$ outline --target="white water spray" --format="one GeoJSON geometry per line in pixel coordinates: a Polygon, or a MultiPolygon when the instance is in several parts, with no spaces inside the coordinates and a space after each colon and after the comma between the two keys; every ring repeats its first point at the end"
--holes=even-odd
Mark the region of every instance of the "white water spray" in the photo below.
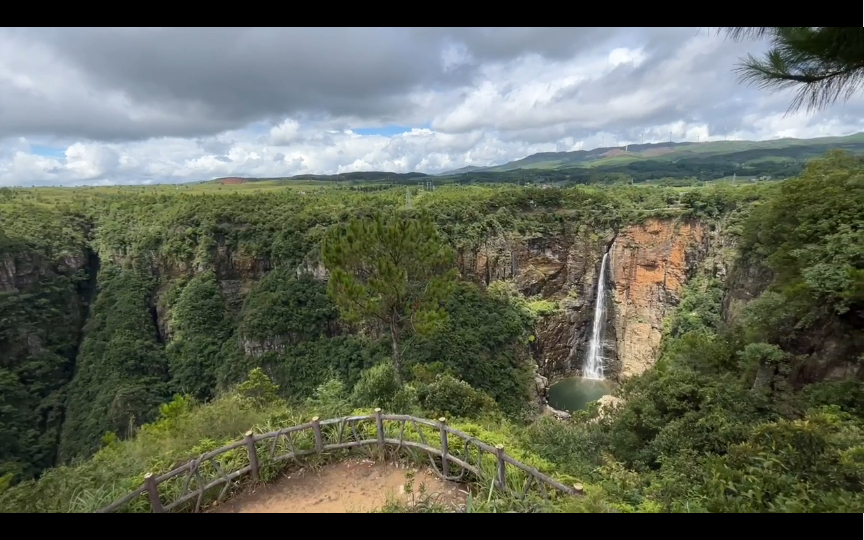
{"type": "Polygon", "coordinates": [[[607,251],[603,257],[597,284],[597,292],[592,331],[587,355],[583,365],[583,378],[595,380],[602,380],[604,377],[603,373],[602,350],[602,337],[605,319],[605,277],[607,261],[609,253],[607,251]]]}

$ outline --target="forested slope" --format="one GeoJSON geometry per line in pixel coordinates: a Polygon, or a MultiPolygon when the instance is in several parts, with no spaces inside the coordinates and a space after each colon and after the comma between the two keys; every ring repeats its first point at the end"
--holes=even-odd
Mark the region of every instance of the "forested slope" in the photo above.
{"type": "MultiPolygon", "coordinates": [[[[634,187],[543,189],[508,186],[449,186],[407,197],[403,188],[366,194],[347,190],[206,195],[73,194],[66,201],[46,203],[25,190],[4,194],[0,217],[1,384],[0,445],[4,482],[18,484],[52,465],[98,455],[82,465],[82,488],[103,503],[112,493],[92,491],[110,481],[133,486],[144,468],[166,470],[172,460],[195,454],[198,441],[230,440],[253,423],[289,422],[288,414],[327,416],[365,406],[478,419],[552,470],[589,485],[581,510],[765,511],[861,509],[862,442],[860,365],[862,350],[862,161],[837,155],[811,165],[800,178],[772,185],[738,185],[685,189],[634,187]],[[650,218],[702,223],[707,230],[716,229],[738,256],[728,276],[706,266],[693,270],[680,303],[666,323],[658,365],[623,382],[621,408],[598,419],[596,410],[578,414],[569,423],[536,419],[536,352],[544,322],[558,312],[561,301],[527,295],[535,283],[518,283],[522,290],[490,285],[489,265],[478,265],[490,242],[582,236],[593,242],[590,231],[615,231],[650,218]],[[389,329],[373,319],[347,319],[328,291],[320,245],[334,225],[396,213],[402,220],[430,219],[439,238],[452,251],[459,278],[438,306],[445,316],[427,329],[407,327],[401,347],[400,386],[392,370],[389,329]],[[232,415],[232,388],[258,366],[275,383],[285,404],[268,401],[232,415]],[[205,406],[181,399],[164,408],[174,394],[186,394],[205,406]],[[161,418],[160,423],[138,433],[136,426],[161,418]],[[116,442],[137,432],[135,441],[116,442]],[[214,422],[218,410],[227,423],[214,422]]],[[[49,491],[62,492],[73,469],[60,468],[0,495],[7,508],[24,508],[49,491]]]]}

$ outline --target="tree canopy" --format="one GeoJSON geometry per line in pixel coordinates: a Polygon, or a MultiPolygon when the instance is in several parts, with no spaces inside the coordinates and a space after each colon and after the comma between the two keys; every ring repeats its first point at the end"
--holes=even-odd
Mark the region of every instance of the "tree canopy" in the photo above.
{"type": "Polygon", "coordinates": [[[347,320],[374,320],[389,329],[396,377],[400,376],[400,336],[406,327],[421,333],[441,323],[447,316],[441,304],[450,294],[455,284],[456,273],[454,251],[439,238],[435,225],[429,217],[412,218],[400,213],[383,214],[378,213],[370,218],[353,219],[346,226],[334,228],[325,239],[322,248],[322,259],[331,274],[327,291],[347,320]]]}
{"type": "Polygon", "coordinates": [[[797,88],[798,92],[789,109],[796,110],[803,106],[811,110],[824,108],[840,99],[846,100],[856,92],[864,80],[864,27],[722,27],[728,36],[734,39],[760,38],[767,37],[770,42],[770,49],[761,59],[749,54],[738,69],[743,82],[755,84],[763,88],[776,89],[797,88]]]}

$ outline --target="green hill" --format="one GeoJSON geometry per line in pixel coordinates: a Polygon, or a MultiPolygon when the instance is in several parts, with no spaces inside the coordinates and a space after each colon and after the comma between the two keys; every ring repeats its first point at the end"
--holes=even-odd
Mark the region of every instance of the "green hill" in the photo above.
{"type": "Polygon", "coordinates": [[[849,136],[808,139],[785,138],[767,141],[718,141],[701,143],[683,142],[669,142],[598,148],[590,150],[538,153],[505,164],[488,167],[470,166],[434,175],[416,172],[400,173],[381,171],[352,172],[333,175],[304,174],[290,177],[260,178],[231,177],[215,179],[205,183],[232,185],[252,183],[261,187],[309,187],[331,185],[415,185],[419,182],[450,183],[541,183],[561,185],[611,183],[637,183],[662,180],[689,183],[725,179],[785,179],[800,174],[806,162],[837,148],[856,154],[864,154],[864,132],[849,136]]]}
{"type": "Polygon", "coordinates": [[[669,142],[612,147],[607,147],[569,152],[549,152],[534,154],[522,159],[491,167],[468,167],[447,173],[456,174],[468,172],[502,172],[520,169],[556,169],[576,167],[614,166],[643,161],[675,163],[682,162],[723,162],[731,164],[745,164],[755,161],[805,161],[823,154],[828,150],[841,148],[854,153],[864,153],[864,132],[848,136],[807,139],[788,138],[765,141],[718,141],[701,143],[685,142],[681,143],[669,142]]]}

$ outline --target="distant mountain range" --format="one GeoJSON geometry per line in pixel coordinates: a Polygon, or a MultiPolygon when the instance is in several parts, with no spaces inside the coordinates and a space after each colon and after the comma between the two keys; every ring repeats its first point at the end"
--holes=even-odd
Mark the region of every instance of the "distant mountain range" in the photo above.
{"type": "Polygon", "coordinates": [[[232,177],[215,179],[210,182],[229,184],[261,181],[378,183],[415,184],[425,178],[438,180],[471,181],[529,181],[590,183],[612,181],[625,176],[637,182],[666,178],[696,178],[700,180],[710,180],[736,175],[740,177],[755,177],[766,176],[782,178],[798,174],[808,160],[820,156],[833,149],[841,149],[858,154],[864,154],[864,132],[848,136],[805,139],[788,138],[763,141],[667,142],[600,148],[567,152],[552,152],[538,153],[505,164],[486,167],[470,166],[433,175],[416,172],[402,173],[375,171],[322,175],[307,174],[280,178],[252,178],[232,177]]]}
{"type": "Polygon", "coordinates": [[[776,161],[793,161],[806,160],[823,154],[831,149],[840,148],[856,153],[864,153],[864,132],[848,136],[807,139],[784,138],[766,141],[717,141],[700,143],[688,142],[670,142],[599,148],[567,152],[551,152],[539,153],[500,165],[485,167],[470,166],[442,173],[438,176],[456,175],[472,172],[501,172],[522,169],[555,169],[581,167],[618,166],[640,161],[659,161],[676,162],[680,160],[718,161],[736,162],[743,165],[749,162],[769,160],[776,161]]]}

